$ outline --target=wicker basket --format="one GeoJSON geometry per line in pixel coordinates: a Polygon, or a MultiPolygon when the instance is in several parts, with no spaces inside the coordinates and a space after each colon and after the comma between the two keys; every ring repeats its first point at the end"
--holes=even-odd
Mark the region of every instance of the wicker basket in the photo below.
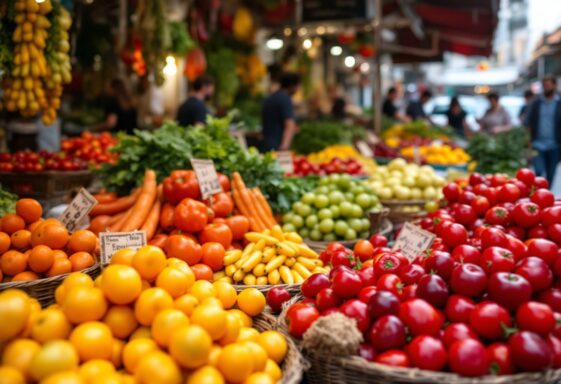
{"type": "MultiPolygon", "coordinates": [[[[303,372],[310,366],[302,356],[294,341],[290,337],[286,337],[288,348],[288,350],[281,367],[282,368],[283,376],[279,383],[282,384],[299,384],[302,380],[303,372]]],[[[253,327],[260,331],[272,330],[276,327],[276,318],[268,313],[263,313],[253,319],[253,327]]]]}
{"type": "MultiPolygon", "coordinates": [[[[0,283],[0,292],[9,289],[18,289],[26,292],[29,296],[33,297],[39,301],[42,307],[46,307],[55,302],[55,290],[69,274],[63,274],[61,275],[30,281],[8,282],[0,283]]],[[[100,265],[97,263],[87,269],[80,271],[89,275],[94,279],[100,274],[100,265]]]]}
{"type": "Polygon", "coordinates": [[[238,293],[248,288],[255,288],[265,294],[272,288],[277,287],[283,287],[287,289],[291,295],[294,295],[300,293],[301,284],[288,284],[266,285],[252,285],[234,284],[233,286],[238,293]]]}
{"type": "Polygon", "coordinates": [[[427,214],[424,210],[425,200],[384,200],[380,202],[389,210],[387,217],[394,225],[398,225],[408,221],[416,220],[423,217],[427,214]],[[419,210],[413,212],[407,210],[415,207],[419,210]]]}

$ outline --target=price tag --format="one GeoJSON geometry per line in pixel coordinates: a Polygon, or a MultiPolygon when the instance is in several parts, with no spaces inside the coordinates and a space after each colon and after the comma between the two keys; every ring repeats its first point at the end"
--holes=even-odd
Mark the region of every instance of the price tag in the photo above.
{"type": "Polygon", "coordinates": [[[366,134],[367,138],[367,142],[374,145],[380,143],[380,139],[373,133],[371,131],[367,131],[366,134]]]}
{"type": "Polygon", "coordinates": [[[411,261],[424,251],[429,248],[436,236],[432,233],[422,229],[408,222],[406,222],[401,229],[393,247],[393,250],[398,250],[406,256],[411,261]]]}
{"type": "Polygon", "coordinates": [[[370,158],[374,156],[374,154],[370,147],[365,141],[361,140],[356,142],[356,146],[358,150],[361,154],[362,155],[370,158]]]}
{"type": "Polygon", "coordinates": [[[59,219],[66,227],[69,232],[72,232],[76,227],[79,222],[88,215],[93,208],[98,203],[94,196],[92,196],[85,188],[81,188],[79,192],[68,206],[59,219]]]}
{"type": "Polygon", "coordinates": [[[113,254],[122,249],[131,248],[137,250],[147,244],[146,237],[146,231],[133,231],[131,232],[100,232],[100,257],[103,265],[108,264],[111,260],[113,254]]]}
{"type": "Polygon", "coordinates": [[[196,174],[197,179],[199,183],[201,194],[203,199],[206,199],[211,196],[218,193],[223,192],[216,171],[214,164],[212,160],[202,159],[191,159],[191,164],[196,174]]]}
{"type": "Polygon", "coordinates": [[[277,152],[277,161],[283,170],[285,174],[292,174],[294,171],[293,161],[292,154],[290,151],[281,151],[277,152]]]}

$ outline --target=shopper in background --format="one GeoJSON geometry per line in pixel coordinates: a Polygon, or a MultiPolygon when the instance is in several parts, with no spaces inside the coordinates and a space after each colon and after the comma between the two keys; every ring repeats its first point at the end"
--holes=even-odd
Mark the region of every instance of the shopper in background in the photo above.
{"type": "Polygon", "coordinates": [[[525,125],[528,111],[528,109],[532,103],[534,98],[534,94],[531,89],[527,89],[528,90],[525,90],[523,95],[525,102],[524,104],[521,108],[519,112],[519,119],[521,123],[521,124],[525,125]]]}
{"type": "Polygon", "coordinates": [[[543,94],[535,99],[529,108],[526,121],[530,131],[533,148],[537,151],[537,155],[534,159],[534,167],[537,175],[545,175],[550,185],[552,185],[556,169],[560,156],[561,130],[561,102],[559,96],[556,92],[557,83],[555,77],[548,75],[542,79],[543,94]]]}
{"type": "Polygon", "coordinates": [[[210,100],[214,93],[214,79],[208,75],[200,75],[193,83],[193,91],[186,101],[182,104],[180,106],[177,113],[177,120],[180,126],[192,126],[199,125],[204,126],[206,122],[206,118],[209,112],[205,104],[206,101],[210,100]]]}
{"type": "Polygon", "coordinates": [[[407,107],[406,111],[406,115],[412,120],[424,119],[428,119],[424,109],[425,104],[430,101],[433,95],[431,91],[427,90],[422,92],[419,100],[412,100],[407,107]]]}
{"type": "Polygon", "coordinates": [[[281,75],[280,80],[280,88],[265,99],[262,109],[262,122],[263,142],[262,151],[279,150],[289,150],[294,135],[296,131],[296,125],[294,115],[294,110],[291,96],[295,94],[300,86],[301,80],[299,74],[288,72],[281,75]]]}
{"type": "Polygon", "coordinates": [[[490,104],[490,107],[479,121],[482,131],[488,133],[495,134],[507,131],[511,129],[511,121],[510,116],[504,107],[499,104],[499,95],[495,92],[488,94],[487,98],[490,104]]]}
{"type": "Polygon", "coordinates": [[[397,89],[394,87],[392,87],[388,90],[386,98],[383,103],[382,109],[382,113],[386,116],[400,122],[406,123],[410,121],[408,117],[402,114],[396,106],[395,103],[397,101],[398,95],[397,89]]]}
{"type": "Polygon", "coordinates": [[[452,127],[455,133],[459,136],[465,138],[467,135],[468,128],[466,120],[466,112],[462,108],[459,102],[458,97],[454,96],[451,100],[449,108],[446,115],[448,119],[448,125],[452,127]]]}
{"type": "Polygon", "coordinates": [[[93,129],[96,131],[104,131],[109,130],[126,132],[128,134],[132,134],[134,129],[137,128],[137,111],[135,101],[125,82],[122,79],[116,78],[111,81],[107,90],[109,97],[105,107],[105,121],[93,129]]]}

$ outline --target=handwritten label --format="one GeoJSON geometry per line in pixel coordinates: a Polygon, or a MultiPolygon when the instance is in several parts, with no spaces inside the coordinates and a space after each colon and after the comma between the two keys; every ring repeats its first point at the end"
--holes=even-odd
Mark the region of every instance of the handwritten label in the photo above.
{"type": "Polygon", "coordinates": [[[406,221],[401,229],[393,247],[393,250],[398,250],[406,256],[410,260],[412,260],[429,248],[435,238],[434,234],[418,227],[406,221]]]}
{"type": "Polygon", "coordinates": [[[98,204],[97,200],[85,189],[81,188],[79,192],[68,206],[59,219],[66,227],[69,232],[73,232],[76,228],[78,223],[90,213],[94,206],[98,204]]]}
{"type": "Polygon", "coordinates": [[[293,161],[292,154],[290,151],[281,151],[277,152],[277,161],[285,173],[286,174],[292,174],[294,171],[293,161]]]}
{"type": "Polygon", "coordinates": [[[367,131],[366,134],[367,138],[367,142],[371,144],[378,144],[380,141],[380,139],[373,133],[369,131],[367,131]]]}
{"type": "Polygon", "coordinates": [[[103,266],[109,263],[113,254],[122,249],[129,248],[137,250],[147,244],[146,235],[146,231],[134,231],[130,232],[100,232],[100,255],[103,266]]]}
{"type": "Polygon", "coordinates": [[[196,174],[197,179],[199,183],[201,194],[203,199],[206,199],[211,196],[218,193],[222,192],[222,188],[219,181],[214,164],[212,160],[202,159],[191,159],[191,163],[194,170],[196,174]]]}
{"type": "Polygon", "coordinates": [[[361,140],[356,142],[356,146],[358,150],[363,156],[368,157],[372,157],[375,155],[374,154],[370,147],[365,141],[361,140]]]}

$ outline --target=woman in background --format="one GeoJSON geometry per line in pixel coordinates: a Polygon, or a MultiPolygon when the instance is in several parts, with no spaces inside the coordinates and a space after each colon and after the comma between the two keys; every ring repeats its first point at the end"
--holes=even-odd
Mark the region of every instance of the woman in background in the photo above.
{"type": "Polygon", "coordinates": [[[510,117],[508,113],[499,103],[499,95],[496,93],[490,93],[487,97],[490,103],[490,107],[479,121],[481,127],[481,131],[488,133],[495,134],[507,131],[511,129],[511,121],[510,117]]]}
{"type": "Polygon", "coordinates": [[[468,129],[466,121],[466,112],[462,108],[457,97],[455,95],[451,100],[449,108],[447,112],[448,124],[450,126],[453,128],[455,133],[459,136],[465,138],[467,133],[468,129]]]}

